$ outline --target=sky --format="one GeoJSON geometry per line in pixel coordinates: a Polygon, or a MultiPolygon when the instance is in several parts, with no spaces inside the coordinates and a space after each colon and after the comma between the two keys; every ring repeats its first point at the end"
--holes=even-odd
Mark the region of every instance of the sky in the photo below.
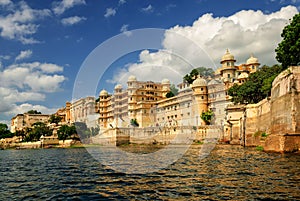
{"type": "Polygon", "coordinates": [[[252,53],[258,59],[262,65],[272,65],[277,63],[274,50],[282,39],[280,35],[284,26],[288,24],[290,19],[300,10],[300,0],[229,0],[225,1],[215,0],[191,0],[187,1],[131,0],[62,0],[58,1],[42,0],[13,1],[9,0],[0,0],[0,122],[10,125],[10,119],[14,116],[32,109],[40,111],[45,114],[54,113],[57,109],[65,106],[65,102],[89,95],[96,96],[103,88],[112,93],[115,84],[122,84],[125,88],[128,76],[135,75],[141,81],[159,81],[166,78],[176,85],[182,81],[182,77],[195,67],[203,66],[216,69],[220,66],[220,59],[228,48],[235,57],[237,64],[245,63],[252,53]]]}

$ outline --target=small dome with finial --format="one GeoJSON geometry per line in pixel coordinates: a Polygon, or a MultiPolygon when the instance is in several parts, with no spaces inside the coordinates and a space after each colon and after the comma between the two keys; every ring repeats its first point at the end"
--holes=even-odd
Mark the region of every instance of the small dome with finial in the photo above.
{"type": "Polygon", "coordinates": [[[103,89],[100,93],[99,95],[102,96],[107,96],[108,94],[108,92],[107,91],[103,89]]]}
{"type": "Polygon", "coordinates": [[[204,78],[200,77],[198,77],[193,81],[192,86],[195,87],[207,86],[207,82],[204,78]]]}
{"type": "Polygon", "coordinates": [[[228,49],[227,49],[225,54],[222,56],[221,63],[225,61],[233,61],[231,60],[235,61],[234,56],[230,53],[228,49]]]}
{"type": "Polygon", "coordinates": [[[259,62],[257,58],[253,57],[253,55],[252,53],[250,57],[247,61],[246,64],[258,64],[259,62]]]}
{"type": "Polygon", "coordinates": [[[128,77],[128,82],[130,82],[137,81],[136,77],[133,75],[132,75],[128,77]]]}

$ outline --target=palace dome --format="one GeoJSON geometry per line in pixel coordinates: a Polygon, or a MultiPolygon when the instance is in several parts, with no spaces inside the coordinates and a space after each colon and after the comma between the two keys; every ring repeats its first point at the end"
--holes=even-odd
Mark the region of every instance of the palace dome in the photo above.
{"type": "Polygon", "coordinates": [[[227,61],[234,60],[235,62],[234,56],[230,53],[228,49],[227,49],[225,54],[222,56],[221,63],[225,61],[227,61]]]}
{"type": "Polygon", "coordinates": [[[255,64],[259,63],[258,59],[254,57],[253,56],[252,54],[248,60],[247,60],[246,64],[255,64]]]}
{"type": "Polygon", "coordinates": [[[136,77],[133,75],[131,75],[130,77],[129,75],[128,82],[137,81],[136,77]]]}
{"type": "Polygon", "coordinates": [[[117,84],[114,89],[122,89],[122,85],[121,84],[117,84]]]}
{"type": "Polygon", "coordinates": [[[170,81],[167,79],[163,79],[161,83],[164,84],[170,84],[170,81]]]}
{"type": "Polygon", "coordinates": [[[107,96],[108,94],[108,92],[107,91],[103,89],[100,93],[100,96],[107,96]]]}
{"type": "Polygon", "coordinates": [[[192,86],[195,87],[207,86],[207,81],[204,79],[200,77],[199,77],[193,81],[192,86]]]}

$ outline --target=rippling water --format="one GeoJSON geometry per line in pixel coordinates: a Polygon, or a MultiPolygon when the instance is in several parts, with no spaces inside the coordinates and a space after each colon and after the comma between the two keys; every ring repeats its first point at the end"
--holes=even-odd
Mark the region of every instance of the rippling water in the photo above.
{"type": "Polygon", "coordinates": [[[155,173],[129,175],[122,173],[118,173],[102,165],[91,157],[85,149],[54,149],[22,150],[0,150],[0,200],[300,200],[300,156],[293,154],[270,154],[257,151],[251,148],[243,148],[239,146],[220,145],[216,146],[209,156],[201,160],[199,158],[200,145],[193,145],[183,157],[168,167],[155,173]]]}

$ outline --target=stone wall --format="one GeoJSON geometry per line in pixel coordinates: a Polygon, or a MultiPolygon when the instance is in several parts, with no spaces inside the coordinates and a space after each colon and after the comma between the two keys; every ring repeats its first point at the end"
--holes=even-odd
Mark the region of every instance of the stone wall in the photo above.
{"type": "Polygon", "coordinates": [[[273,82],[272,86],[271,97],[263,100],[256,104],[250,104],[246,106],[240,105],[230,106],[226,108],[227,114],[226,118],[228,123],[225,127],[227,126],[231,134],[231,141],[236,144],[237,136],[241,139],[241,144],[248,146],[255,146],[262,145],[266,151],[287,152],[296,151],[300,150],[300,66],[297,67],[291,67],[278,75],[273,82]]]}
{"type": "Polygon", "coordinates": [[[270,134],[271,120],[270,122],[271,116],[271,111],[270,113],[271,105],[271,101],[267,99],[265,99],[260,102],[256,104],[250,104],[246,106],[245,137],[245,145],[248,146],[255,146],[260,145],[261,138],[261,134],[263,133],[270,134]]]}

